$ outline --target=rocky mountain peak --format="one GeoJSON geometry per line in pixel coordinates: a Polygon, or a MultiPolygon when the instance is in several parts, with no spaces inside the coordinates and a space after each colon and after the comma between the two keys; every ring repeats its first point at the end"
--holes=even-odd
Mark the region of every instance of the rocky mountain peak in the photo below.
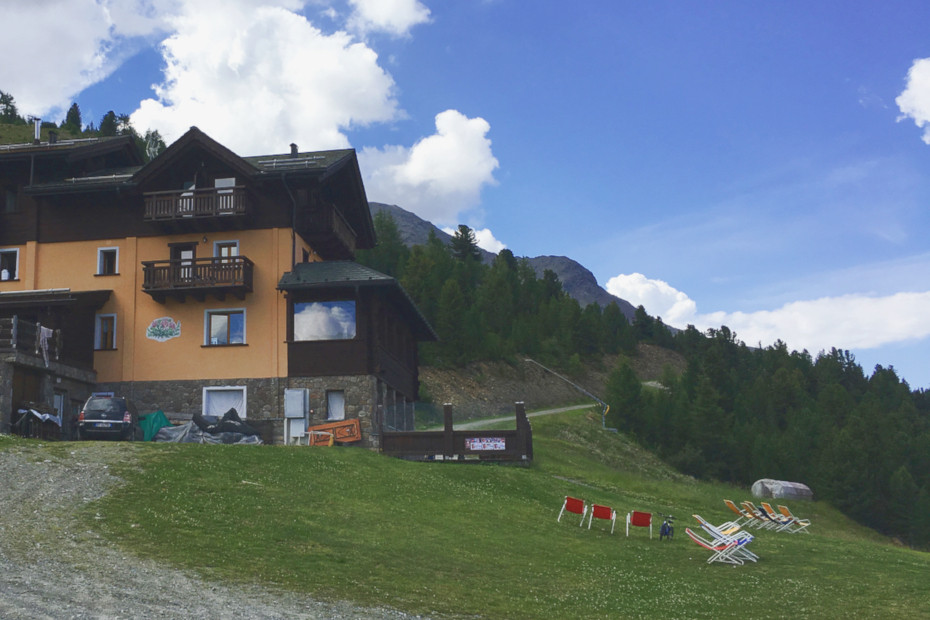
{"type": "MultiPolygon", "coordinates": [[[[560,280],[565,291],[583,306],[594,302],[604,308],[612,302],[616,302],[620,310],[628,319],[632,320],[635,309],[629,302],[609,293],[599,285],[591,271],[573,259],[563,256],[540,256],[536,257],[525,257],[534,270],[538,277],[542,277],[545,270],[551,270],[560,280]]],[[[381,211],[386,211],[394,218],[402,240],[408,246],[426,244],[431,230],[446,244],[451,242],[452,237],[431,223],[398,206],[374,202],[369,202],[372,215],[381,211]]],[[[491,262],[496,254],[481,249],[483,262],[491,262]]]]}

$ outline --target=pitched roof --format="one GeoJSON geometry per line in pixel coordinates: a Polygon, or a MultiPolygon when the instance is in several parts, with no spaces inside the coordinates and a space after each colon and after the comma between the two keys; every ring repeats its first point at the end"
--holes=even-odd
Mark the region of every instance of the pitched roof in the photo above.
{"type": "Polygon", "coordinates": [[[37,144],[33,142],[16,144],[0,144],[0,159],[18,159],[26,156],[55,157],[67,158],[71,161],[117,151],[124,151],[129,164],[142,165],[142,158],[131,136],[103,137],[61,139],[54,142],[47,141],[37,144]]]}
{"type": "Polygon", "coordinates": [[[410,326],[417,339],[433,341],[438,340],[437,335],[406,292],[394,278],[353,261],[321,261],[295,264],[292,271],[284,273],[277,288],[284,291],[298,291],[342,287],[351,288],[380,287],[399,304],[402,311],[412,319],[410,326]]]}
{"type": "Polygon", "coordinates": [[[243,157],[244,160],[263,172],[283,172],[310,171],[331,172],[334,166],[340,166],[345,164],[345,159],[351,157],[355,151],[350,149],[324,151],[266,155],[243,157]]]}

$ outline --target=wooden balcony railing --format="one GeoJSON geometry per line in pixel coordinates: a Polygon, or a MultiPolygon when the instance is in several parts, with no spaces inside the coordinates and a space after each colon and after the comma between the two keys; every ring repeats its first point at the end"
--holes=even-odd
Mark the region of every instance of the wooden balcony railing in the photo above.
{"type": "Polygon", "coordinates": [[[201,299],[208,293],[223,299],[227,293],[242,299],[253,290],[253,262],[244,256],[235,257],[216,257],[186,260],[143,261],[143,291],[151,295],[156,301],[163,302],[168,295],[181,299],[189,294],[201,299]]]}
{"type": "Polygon", "coordinates": [[[23,320],[15,316],[11,318],[0,318],[0,351],[9,352],[18,352],[37,357],[44,358],[46,366],[50,360],[58,360],[61,354],[62,344],[61,330],[43,330],[41,324],[23,320]]]}
{"type": "Polygon", "coordinates": [[[351,258],[354,254],[357,242],[357,234],[341,212],[333,205],[329,203],[323,203],[316,206],[304,215],[299,230],[316,249],[323,254],[335,258],[351,258]]]}
{"type": "Polygon", "coordinates": [[[224,188],[215,188],[154,192],[144,193],[145,208],[144,219],[149,221],[162,220],[177,220],[185,218],[198,218],[228,215],[246,215],[248,204],[245,188],[241,186],[224,188]]]}

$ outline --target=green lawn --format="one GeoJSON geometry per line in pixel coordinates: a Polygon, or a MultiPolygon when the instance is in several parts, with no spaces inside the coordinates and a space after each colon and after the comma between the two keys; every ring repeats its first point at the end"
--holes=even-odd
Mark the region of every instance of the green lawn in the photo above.
{"type": "Polygon", "coordinates": [[[599,411],[581,411],[532,419],[536,460],[530,467],[450,463],[409,463],[357,448],[145,444],[134,448],[138,459],[118,469],[127,484],[86,509],[87,524],[138,554],[158,558],[217,579],[262,583],[327,599],[344,599],[367,605],[388,605],[408,612],[499,618],[748,617],[930,617],[930,555],[905,549],[851,522],[825,503],[789,503],[794,514],[812,519],[811,536],[761,531],[751,547],[762,560],[741,566],[705,563],[708,554],[685,537],[684,528],[694,525],[693,512],[719,523],[731,517],[721,499],[748,500],[748,490],[697,482],[675,472],[622,437],[602,430],[599,411]],[[614,506],[620,515],[614,536],[599,522],[589,531],[572,515],[555,522],[564,494],[614,506]],[[679,521],[674,541],[650,540],[646,529],[624,536],[624,515],[631,509],[675,514],[679,521]]]}

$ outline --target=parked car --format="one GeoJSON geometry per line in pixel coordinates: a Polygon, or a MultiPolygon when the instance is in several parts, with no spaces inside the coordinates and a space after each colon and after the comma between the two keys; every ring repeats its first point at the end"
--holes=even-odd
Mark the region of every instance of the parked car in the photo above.
{"type": "Polygon", "coordinates": [[[138,422],[138,414],[133,404],[127,398],[110,396],[91,396],[86,402],[78,415],[77,424],[78,439],[112,438],[133,441],[141,436],[141,428],[138,422]]]}

